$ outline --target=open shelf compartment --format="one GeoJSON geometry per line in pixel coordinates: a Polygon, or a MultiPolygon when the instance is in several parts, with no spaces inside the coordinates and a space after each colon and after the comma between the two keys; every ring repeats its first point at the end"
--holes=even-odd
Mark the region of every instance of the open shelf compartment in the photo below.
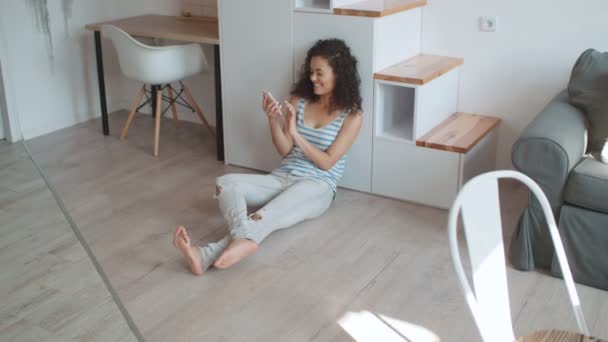
{"type": "Polygon", "coordinates": [[[414,126],[415,96],[416,88],[399,85],[387,82],[377,81],[375,89],[376,93],[376,107],[375,111],[376,119],[376,126],[375,133],[376,137],[380,137],[400,141],[412,143],[414,139],[414,126]]]}
{"type": "Polygon", "coordinates": [[[307,12],[330,13],[333,11],[332,4],[332,0],[295,0],[295,4],[294,9],[297,11],[307,12]]]}
{"type": "Polygon", "coordinates": [[[305,12],[328,13],[334,13],[335,8],[348,5],[359,2],[361,0],[295,0],[294,9],[297,11],[305,12]]]}

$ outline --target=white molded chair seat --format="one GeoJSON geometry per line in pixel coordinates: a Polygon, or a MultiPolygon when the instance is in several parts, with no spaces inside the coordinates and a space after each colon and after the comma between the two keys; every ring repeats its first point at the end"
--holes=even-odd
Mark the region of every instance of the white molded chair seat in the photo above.
{"type": "Polygon", "coordinates": [[[487,342],[511,342],[515,340],[512,323],[509,301],[498,188],[498,180],[502,178],[510,178],[518,180],[526,185],[537,198],[543,209],[572,307],[580,332],[585,335],[589,335],[578,296],[551,208],[545,195],[537,184],[524,174],[514,171],[494,171],[477,176],[466,183],[459,193],[450,210],[448,223],[449,243],[453,264],[472,315],[483,340],[487,342]],[[462,218],[471,266],[474,291],[472,290],[462,264],[459,251],[457,232],[459,213],[462,218]]]}
{"type": "Polygon", "coordinates": [[[209,70],[208,64],[201,46],[195,43],[181,45],[161,46],[149,46],[138,41],[119,28],[109,25],[103,25],[101,30],[103,35],[112,41],[116,49],[121,70],[125,76],[145,84],[159,85],[172,83],[209,70]]]}
{"type": "Polygon", "coordinates": [[[130,125],[139,107],[140,102],[144,95],[148,98],[145,86],[147,84],[152,86],[152,103],[157,103],[153,111],[155,115],[154,140],[154,156],[158,155],[160,124],[160,118],[163,113],[162,108],[162,100],[169,101],[176,124],[178,122],[177,111],[175,107],[176,103],[185,106],[195,112],[212,135],[216,135],[205,118],[201,110],[188,89],[181,81],[186,78],[210,70],[201,46],[195,43],[181,45],[159,46],[150,46],[138,41],[122,30],[114,26],[104,24],[101,29],[102,34],[112,41],[116,49],[119,61],[120,68],[124,75],[129,78],[144,84],[141,88],[132,106],[125,124],[122,129],[120,139],[124,141],[130,125]],[[179,81],[182,89],[176,92],[170,84],[179,81]],[[162,93],[163,89],[167,90],[168,96],[164,97],[162,93]],[[181,97],[182,92],[186,98],[181,97]]]}

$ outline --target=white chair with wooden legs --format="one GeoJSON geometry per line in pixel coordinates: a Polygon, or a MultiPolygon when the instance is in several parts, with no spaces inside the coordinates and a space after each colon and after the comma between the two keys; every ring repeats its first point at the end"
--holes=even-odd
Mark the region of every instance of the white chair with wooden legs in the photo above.
{"type": "Polygon", "coordinates": [[[138,109],[150,102],[154,104],[153,113],[155,119],[154,132],[154,156],[158,155],[160,120],[163,114],[162,105],[163,100],[169,103],[176,124],[178,120],[175,103],[186,106],[197,114],[212,136],[215,135],[191,93],[181,80],[208,70],[208,64],[201,46],[195,43],[182,45],[162,46],[148,46],[136,40],[128,34],[115,26],[104,25],[101,30],[103,35],[112,41],[116,49],[121,70],[125,76],[143,84],[131,108],[125,124],[121,132],[120,139],[123,141],[138,109]],[[179,82],[181,86],[179,91],[171,87],[171,83],[179,82]],[[145,94],[147,100],[145,104],[139,105],[145,94]],[[163,96],[163,89],[167,90],[168,96],[163,96]],[[151,90],[147,92],[146,85],[151,85],[151,90]]]}
{"type": "Polygon", "coordinates": [[[448,221],[449,244],[453,265],[461,285],[466,300],[483,341],[490,342],[510,342],[515,341],[510,310],[499,200],[498,180],[504,178],[515,179],[525,184],[537,198],[543,210],[566,287],[574,314],[581,333],[585,335],[589,334],[566,256],[550,205],[545,195],[537,184],[524,174],[514,171],[494,171],[477,176],[466,183],[459,193],[450,210],[448,221]],[[474,292],[471,288],[460,257],[457,231],[459,214],[461,215],[470,259],[474,292]]]}

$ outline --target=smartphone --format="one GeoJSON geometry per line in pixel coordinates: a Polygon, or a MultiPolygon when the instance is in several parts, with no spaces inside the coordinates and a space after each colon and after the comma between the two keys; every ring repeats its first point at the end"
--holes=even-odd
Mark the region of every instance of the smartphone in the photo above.
{"type": "Polygon", "coordinates": [[[267,95],[265,96],[268,96],[272,102],[277,102],[276,100],[269,91],[266,91],[263,93],[267,95]]]}

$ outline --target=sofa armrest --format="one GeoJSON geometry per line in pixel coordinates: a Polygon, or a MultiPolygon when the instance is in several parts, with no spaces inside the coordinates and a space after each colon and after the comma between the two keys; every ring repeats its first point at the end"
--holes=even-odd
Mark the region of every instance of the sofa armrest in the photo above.
{"type": "Polygon", "coordinates": [[[563,200],[563,192],[569,172],[577,165],[585,153],[587,141],[587,123],[583,114],[580,110],[569,103],[569,99],[566,89],[553,98],[548,104],[527,127],[514,145],[512,151],[512,163],[517,170],[527,175],[537,182],[545,193],[556,215],[557,215],[563,200]]]}

